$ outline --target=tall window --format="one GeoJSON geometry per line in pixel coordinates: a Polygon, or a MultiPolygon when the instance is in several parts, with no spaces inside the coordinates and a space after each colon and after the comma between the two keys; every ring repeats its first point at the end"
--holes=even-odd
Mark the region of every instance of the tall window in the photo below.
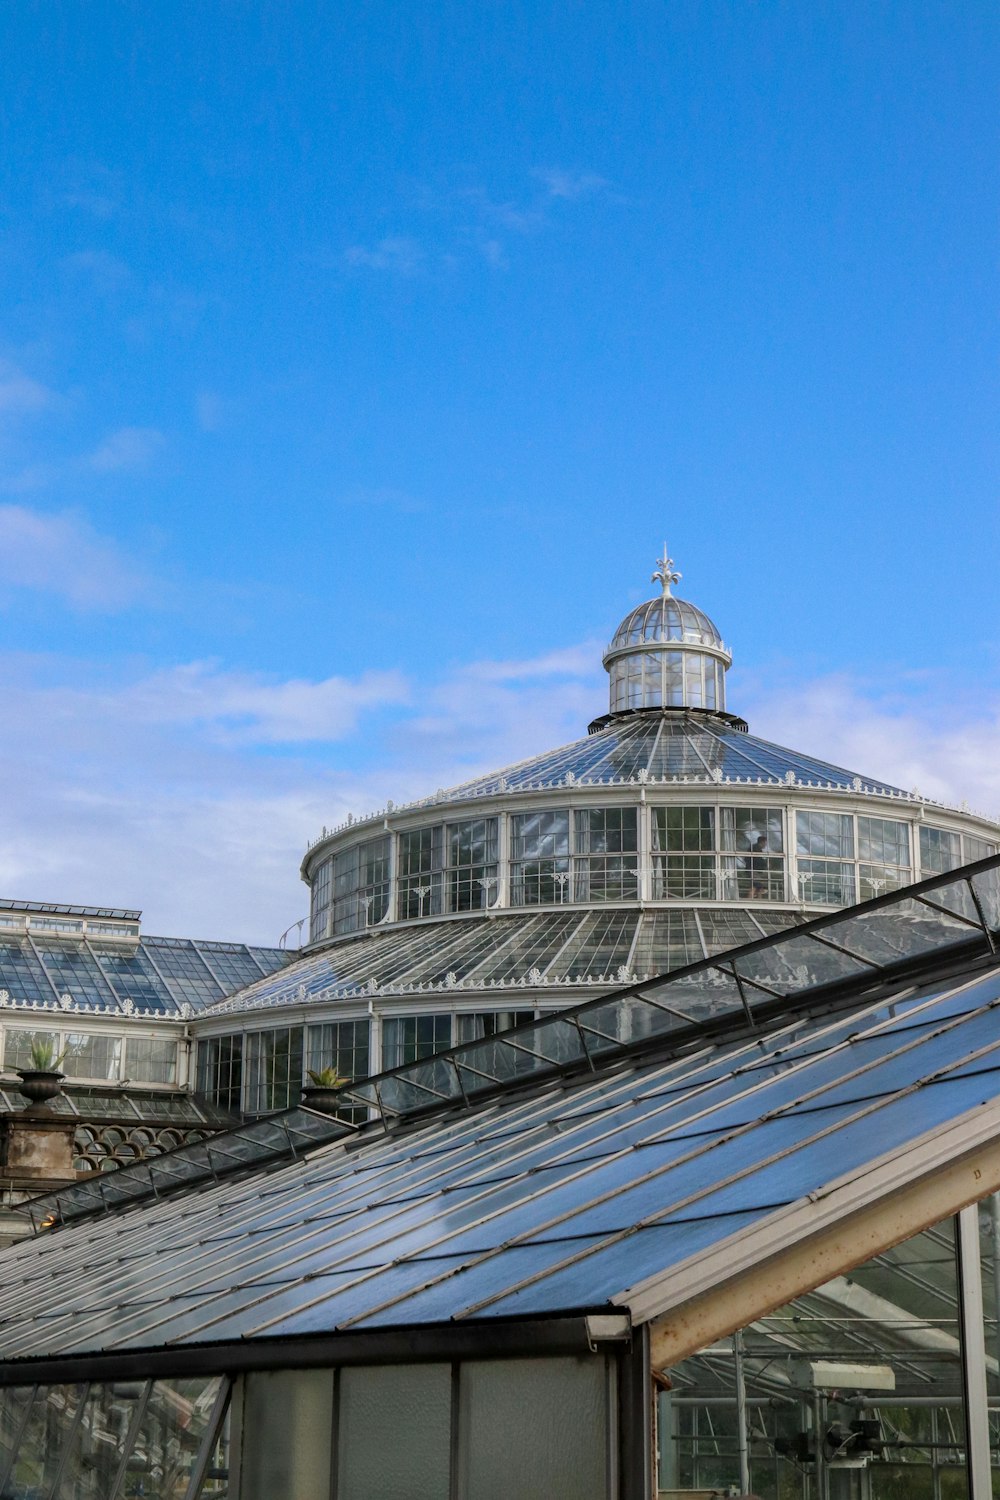
{"type": "Polygon", "coordinates": [[[655,899],[758,901],[780,901],[785,899],[785,863],[781,809],[770,807],[720,807],[681,806],[652,808],[653,894],[655,899]]]}
{"type": "Polygon", "coordinates": [[[452,1018],[450,1014],[426,1014],[417,1016],[387,1018],[383,1023],[383,1067],[389,1069],[407,1064],[450,1048],[452,1044],[452,1018]]]}
{"type": "Polygon", "coordinates": [[[777,807],[724,807],[720,809],[722,859],[721,888],[724,900],[779,901],[785,899],[785,867],[781,810],[777,807]]]}
{"type": "Polygon", "coordinates": [[[839,906],[853,904],[855,900],[854,821],[851,815],[822,812],[801,812],[796,812],[796,837],[798,860],[799,893],[803,901],[839,906]]]}
{"type": "Polygon", "coordinates": [[[498,878],[498,819],[492,817],[468,820],[447,825],[446,849],[447,853],[446,882],[447,909],[452,912],[486,908],[492,905],[496,897],[498,878]]]}
{"type": "Polygon", "coordinates": [[[716,859],[715,810],[709,807],[673,806],[652,808],[653,882],[653,899],[714,899],[718,896],[716,859]]]}
{"type": "Polygon", "coordinates": [[[327,857],[319,866],[314,875],[311,893],[310,937],[313,942],[328,936],[329,912],[331,897],[333,860],[327,857]]]}
{"type": "Polygon", "coordinates": [[[316,1025],[308,1027],[306,1069],[317,1072],[331,1067],[337,1075],[349,1082],[369,1075],[369,1021],[367,1017],[362,1019],[316,1025]]]}
{"type": "Polygon", "coordinates": [[[399,838],[398,909],[400,919],[438,915],[442,909],[442,877],[443,827],[438,825],[401,834],[399,838]]]}
{"type": "Polygon", "coordinates": [[[240,1111],[242,1100],[243,1057],[243,1038],[241,1033],[207,1039],[198,1043],[197,1090],[211,1102],[229,1110],[240,1111]]]}
{"type": "Polygon", "coordinates": [[[250,1113],[264,1113],[288,1108],[299,1102],[303,1078],[303,1027],[285,1028],[249,1033],[246,1038],[247,1078],[247,1108],[250,1113]]]}
{"type": "Polygon", "coordinates": [[[638,895],[637,808],[600,808],[575,811],[574,818],[575,855],[574,868],[574,894],[577,902],[634,901],[638,895]]]}
{"type": "Polygon", "coordinates": [[[905,822],[858,815],[859,899],[866,900],[910,883],[912,878],[909,826],[905,822]]]}
{"type": "Polygon", "coordinates": [[[389,835],[358,843],[333,857],[332,931],[339,934],[362,930],[382,920],[388,908],[389,886],[389,835]]]}
{"type": "Polygon", "coordinates": [[[572,893],[568,889],[570,874],[570,819],[568,811],[541,811],[514,815],[511,820],[511,904],[515,906],[559,904],[569,900],[572,893]]]}

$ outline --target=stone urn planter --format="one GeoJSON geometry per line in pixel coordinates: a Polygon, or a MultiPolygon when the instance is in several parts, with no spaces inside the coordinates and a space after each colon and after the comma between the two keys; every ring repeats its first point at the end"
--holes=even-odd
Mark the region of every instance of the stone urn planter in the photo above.
{"type": "Polygon", "coordinates": [[[325,1114],[334,1114],[342,1107],[343,1102],[336,1088],[316,1085],[307,1085],[303,1087],[301,1103],[306,1107],[325,1114]]]}
{"type": "Polygon", "coordinates": [[[339,1091],[349,1080],[340,1075],[331,1066],[317,1070],[307,1069],[308,1083],[303,1087],[301,1103],[306,1107],[327,1114],[336,1114],[345,1102],[340,1098],[339,1091]]]}
{"type": "Polygon", "coordinates": [[[41,1106],[60,1094],[65,1075],[57,1070],[33,1069],[17,1069],[18,1075],[21,1081],[18,1092],[27,1099],[32,1106],[41,1106]]]}

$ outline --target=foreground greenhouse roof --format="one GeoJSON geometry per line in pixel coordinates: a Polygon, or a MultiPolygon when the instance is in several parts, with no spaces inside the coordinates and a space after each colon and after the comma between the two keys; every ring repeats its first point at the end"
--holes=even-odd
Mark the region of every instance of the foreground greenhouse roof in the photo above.
{"type": "MultiPolygon", "coordinates": [[[[224,1346],[239,1342],[590,1312],[621,1313],[663,1325],[660,1355],[681,1356],[718,1332],[700,1306],[724,1286],[743,1288],[738,1323],[800,1290],[775,1270],[780,1257],[808,1241],[815,1264],[836,1265],[822,1235],[852,1224],[856,1261],[1000,1185],[1000,1035],[996,1024],[1000,995],[1000,858],[726,956],[713,966],[734,984],[730,1019],[699,1023],[671,1003],[704,965],[492,1039],[493,1072],[486,1069],[482,1042],[400,1070],[350,1092],[379,1102],[384,1118],[357,1131],[316,1119],[323,1145],[296,1129],[283,1149],[237,1149],[231,1168],[192,1174],[190,1187],[156,1200],[157,1184],[146,1182],[144,1200],[64,1226],[8,1251],[0,1314],[6,1379],[26,1378],[23,1364],[147,1349],[224,1346]],[[870,1218],[893,1201],[892,1226],[870,1218]],[[769,1292],[753,1277],[766,1260],[769,1292]]],[[[37,1205],[50,1223],[60,1215],[58,1195],[37,1205]]],[[[69,1189],[66,1218],[84,1208],[69,1189]]]]}

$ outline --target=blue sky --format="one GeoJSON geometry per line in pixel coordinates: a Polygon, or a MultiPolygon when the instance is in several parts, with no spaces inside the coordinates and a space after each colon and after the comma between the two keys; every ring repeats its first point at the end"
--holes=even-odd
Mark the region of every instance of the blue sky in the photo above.
{"type": "Polygon", "coordinates": [[[999,809],[997,674],[997,16],[992,4],[639,4],[332,7],[300,4],[23,4],[0,22],[0,679],[0,765],[9,794],[0,820],[0,887],[10,895],[142,905],[152,930],[271,938],[303,910],[296,861],[318,825],[574,736],[605,703],[599,647],[647,584],[664,535],[685,576],[680,591],[713,613],[737,652],[730,697],[759,731],[989,812],[999,809]]]}

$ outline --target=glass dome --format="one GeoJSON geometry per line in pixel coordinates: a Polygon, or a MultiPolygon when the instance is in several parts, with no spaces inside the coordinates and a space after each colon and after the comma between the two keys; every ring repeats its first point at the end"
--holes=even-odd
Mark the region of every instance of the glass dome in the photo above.
{"type": "Polygon", "coordinates": [[[609,646],[609,651],[639,643],[667,641],[680,641],[722,648],[723,644],[720,633],[712,620],[701,610],[689,602],[670,596],[645,602],[630,612],[620,624],[609,646]]]}
{"type": "Polygon", "coordinates": [[[610,710],[612,714],[651,708],[683,708],[725,712],[725,674],[732,659],[714,622],[698,607],[671,594],[671,586],[681,578],[665,548],[652,577],[661,584],[662,595],[637,606],[622,620],[602,660],[610,676],[610,710]]]}

